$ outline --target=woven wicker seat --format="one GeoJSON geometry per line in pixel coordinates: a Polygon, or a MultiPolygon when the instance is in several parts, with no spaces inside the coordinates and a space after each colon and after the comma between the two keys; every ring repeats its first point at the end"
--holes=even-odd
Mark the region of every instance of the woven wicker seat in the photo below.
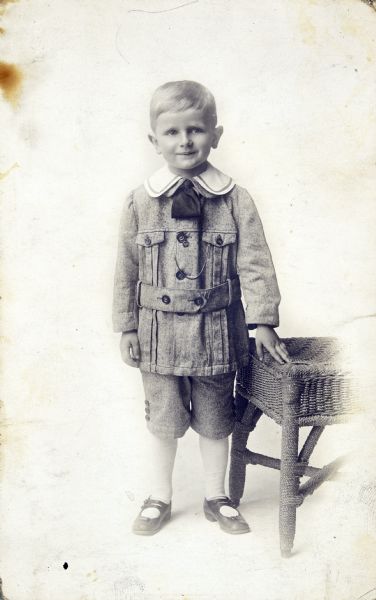
{"type": "Polygon", "coordinates": [[[344,422],[357,410],[353,388],[353,380],[349,372],[343,368],[339,343],[335,338],[295,338],[283,339],[291,357],[291,363],[280,365],[266,352],[263,362],[258,359],[254,340],[250,339],[250,359],[249,366],[240,370],[237,376],[236,389],[237,420],[232,441],[230,476],[230,496],[237,505],[243,495],[247,464],[258,464],[280,470],[280,543],[282,556],[289,556],[293,546],[296,522],[296,510],[303,500],[328,478],[333,478],[343,462],[343,456],[322,468],[311,467],[308,463],[316,444],[326,425],[344,422]],[[250,451],[247,447],[248,436],[264,413],[282,426],[281,459],[273,458],[250,451]],[[299,453],[299,429],[303,426],[313,426],[303,446],[299,453]],[[300,486],[300,479],[304,475],[310,478],[300,486]]]}

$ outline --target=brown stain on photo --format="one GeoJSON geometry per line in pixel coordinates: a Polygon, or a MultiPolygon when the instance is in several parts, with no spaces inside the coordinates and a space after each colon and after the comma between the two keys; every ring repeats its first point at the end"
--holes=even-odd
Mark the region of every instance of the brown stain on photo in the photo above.
{"type": "MultiPolygon", "coordinates": [[[[299,31],[301,35],[302,39],[305,44],[312,45],[316,43],[317,34],[317,30],[314,24],[313,24],[311,16],[304,5],[299,5],[299,8],[297,14],[299,31]]],[[[309,4],[316,4],[316,1],[311,0],[309,4]]]]}
{"type": "Polygon", "coordinates": [[[10,4],[14,4],[19,0],[0,0],[0,16],[5,10],[7,5],[10,4]]]}
{"type": "Polygon", "coordinates": [[[10,174],[12,170],[19,167],[19,165],[18,163],[14,163],[8,170],[4,172],[0,172],[0,181],[4,179],[10,174]]]}
{"type": "MultiPolygon", "coordinates": [[[[6,8],[8,4],[14,4],[19,0],[0,0],[0,16],[4,15],[5,11],[6,13],[6,8]]],[[[0,27],[0,35],[4,35],[6,31],[3,27],[0,27]]]]}
{"type": "MultiPolygon", "coordinates": [[[[15,4],[18,0],[0,0],[0,16],[4,15],[7,9],[7,5],[11,4],[15,4]]],[[[0,599],[1,600],[1,597],[0,599]]]]}
{"type": "Polygon", "coordinates": [[[21,87],[23,76],[21,69],[17,65],[3,62],[0,62],[0,87],[2,91],[4,98],[9,102],[14,105],[16,104],[18,99],[21,87]]]}

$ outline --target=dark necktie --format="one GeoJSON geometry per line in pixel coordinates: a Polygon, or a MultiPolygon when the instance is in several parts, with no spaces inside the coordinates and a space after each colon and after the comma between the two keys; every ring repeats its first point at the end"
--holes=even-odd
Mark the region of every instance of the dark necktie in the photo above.
{"type": "Polygon", "coordinates": [[[173,199],[171,211],[171,217],[181,219],[186,218],[196,218],[201,216],[201,207],[200,196],[193,187],[193,183],[189,180],[185,180],[172,197],[173,199]]]}

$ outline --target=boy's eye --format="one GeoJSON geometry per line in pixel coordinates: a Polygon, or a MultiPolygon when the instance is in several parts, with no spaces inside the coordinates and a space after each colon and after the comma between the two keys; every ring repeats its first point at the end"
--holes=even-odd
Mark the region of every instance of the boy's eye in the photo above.
{"type": "Polygon", "coordinates": [[[175,135],[177,134],[177,130],[173,128],[172,128],[166,131],[167,136],[168,135],[175,135]]]}
{"type": "Polygon", "coordinates": [[[195,134],[196,133],[202,133],[203,131],[203,129],[198,127],[195,127],[191,129],[190,128],[190,132],[195,134]]]}

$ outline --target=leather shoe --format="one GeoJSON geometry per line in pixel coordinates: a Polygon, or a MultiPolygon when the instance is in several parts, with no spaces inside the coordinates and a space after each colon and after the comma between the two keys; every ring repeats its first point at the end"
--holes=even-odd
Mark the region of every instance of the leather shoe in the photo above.
{"type": "Polygon", "coordinates": [[[140,535],[152,535],[158,532],[171,517],[171,502],[167,504],[159,500],[155,500],[150,497],[144,501],[141,510],[134,522],[132,528],[133,533],[140,535]],[[150,517],[142,514],[144,511],[150,508],[158,509],[159,513],[156,517],[150,517]]]}
{"type": "Polygon", "coordinates": [[[221,497],[210,500],[205,499],[203,505],[205,516],[209,521],[217,521],[221,529],[227,533],[234,534],[250,533],[250,528],[248,524],[237,509],[234,503],[227,497],[221,497]],[[232,516],[226,516],[226,510],[225,506],[235,510],[236,514],[232,516]],[[223,511],[220,510],[224,507],[223,511]]]}

